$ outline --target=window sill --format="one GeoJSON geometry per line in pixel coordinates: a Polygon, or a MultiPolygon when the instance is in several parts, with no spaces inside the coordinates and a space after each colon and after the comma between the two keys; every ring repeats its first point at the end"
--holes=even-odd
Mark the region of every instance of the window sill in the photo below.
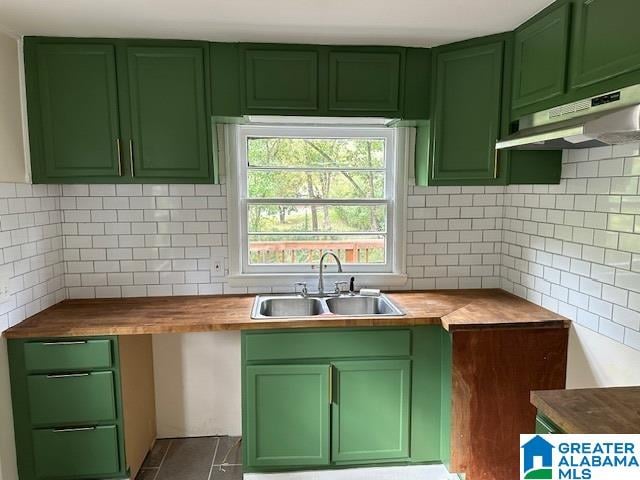
{"type": "MultiPolygon", "coordinates": [[[[309,286],[310,290],[315,290],[318,280],[318,274],[287,273],[285,274],[234,274],[227,277],[229,285],[233,287],[273,287],[277,289],[287,288],[293,290],[295,282],[307,282],[309,286]]],[[[353,275],[356,279],[356,284],[358,288],[366,286],[370,288],[403,286],[407,283],[408,276],[403,273],[355,273],[345,272],[341,274],[332,273],[324,274],[325,285],[329,288],[333,288],[333,283],[337,281],[343,281],[347,280],[353,275]]]]}

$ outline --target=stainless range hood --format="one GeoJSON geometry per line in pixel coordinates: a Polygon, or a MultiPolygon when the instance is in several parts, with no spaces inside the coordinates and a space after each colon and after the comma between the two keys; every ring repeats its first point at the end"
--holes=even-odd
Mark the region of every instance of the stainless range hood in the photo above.
{"type": "Polygon", "coordinates": [[[496,149],[547,150],[576,149],[636,142],[640,142],[640,84],[623,89],[529,115],[519,119],[518,132],[496,143],[496,149]]]}

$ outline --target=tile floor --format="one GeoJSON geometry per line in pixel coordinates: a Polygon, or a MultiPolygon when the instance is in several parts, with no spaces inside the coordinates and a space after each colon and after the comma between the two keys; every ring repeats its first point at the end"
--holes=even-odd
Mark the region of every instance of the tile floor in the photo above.
{"type": "MultiPolygon", "coordinates": [[[[158,440],[145,461],[135,480],[243,480],[241,437],[210,437],[167,439],[158,440]]],[[[450,480],[459,478],[454,475],[450,475],[442,465],[420,465],[416,466],[365,468],[356,468],[341,470],[294,472],[274,474],[248,474],[244,480],[450,480]]]]}
{"type": "Polygon", "coordinates": [[[198,438],[163,439],[157,441],[153,449],[149,454],[135,480],[242,480],[242,462],[240,437],[200,437],[198,438]]]}

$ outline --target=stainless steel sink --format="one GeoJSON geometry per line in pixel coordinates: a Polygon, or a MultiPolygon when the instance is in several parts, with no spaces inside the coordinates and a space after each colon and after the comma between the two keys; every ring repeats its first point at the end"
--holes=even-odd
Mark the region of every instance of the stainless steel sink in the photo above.
{"type": "Polygon", "coordinates": [[[386,297],[380,296],[376,297],[364,296],[339,296],[341,297],[329,298],[325,301],[331,313],[338,315],[358,316],[359,315],[402,315],[398,308],[386,297]]]}
{"type": "Polygon", "coordinates": [[[278,295],[264,296],[260,295],[256,297],[252,311],[252,318],[312,318],[320,315],[328,317],[345,316],[401,316],[405,314],[395,306],[389,298],[382,294],[378,297],[354,295],[342,295],[334,297],[306,297],[299,295],[278,295]]]}
{"type": "Polygon", "coordinates": [[[269,298],[264,298],[259,304],[259,314],[265,317],[295,317],[316,316],[325,313],[324,306],[320,300],[315,298],[293,297],[273,297],[269,298]]]}

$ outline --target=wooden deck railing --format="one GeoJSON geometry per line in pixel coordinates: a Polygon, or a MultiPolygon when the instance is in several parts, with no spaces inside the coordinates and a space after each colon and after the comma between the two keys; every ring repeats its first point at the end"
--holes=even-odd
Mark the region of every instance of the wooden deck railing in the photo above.
{"type": "Polygon", "coordinates": [[[322,241],[314,240],[306,241],[302,240],[286,241],[249,241],[249,254],[258,254],[258,263],[275,263],[269,260],[269,256],[282,263],[312,263],[317,260],[323,251],[332,250],[346,263],[369,263],[371,251],[375,249],[385,249],[385,239],[355,239],[351,240],[330,240],[322,241]],[[304,251],[304,255],[299,254],[304,251]]]}

